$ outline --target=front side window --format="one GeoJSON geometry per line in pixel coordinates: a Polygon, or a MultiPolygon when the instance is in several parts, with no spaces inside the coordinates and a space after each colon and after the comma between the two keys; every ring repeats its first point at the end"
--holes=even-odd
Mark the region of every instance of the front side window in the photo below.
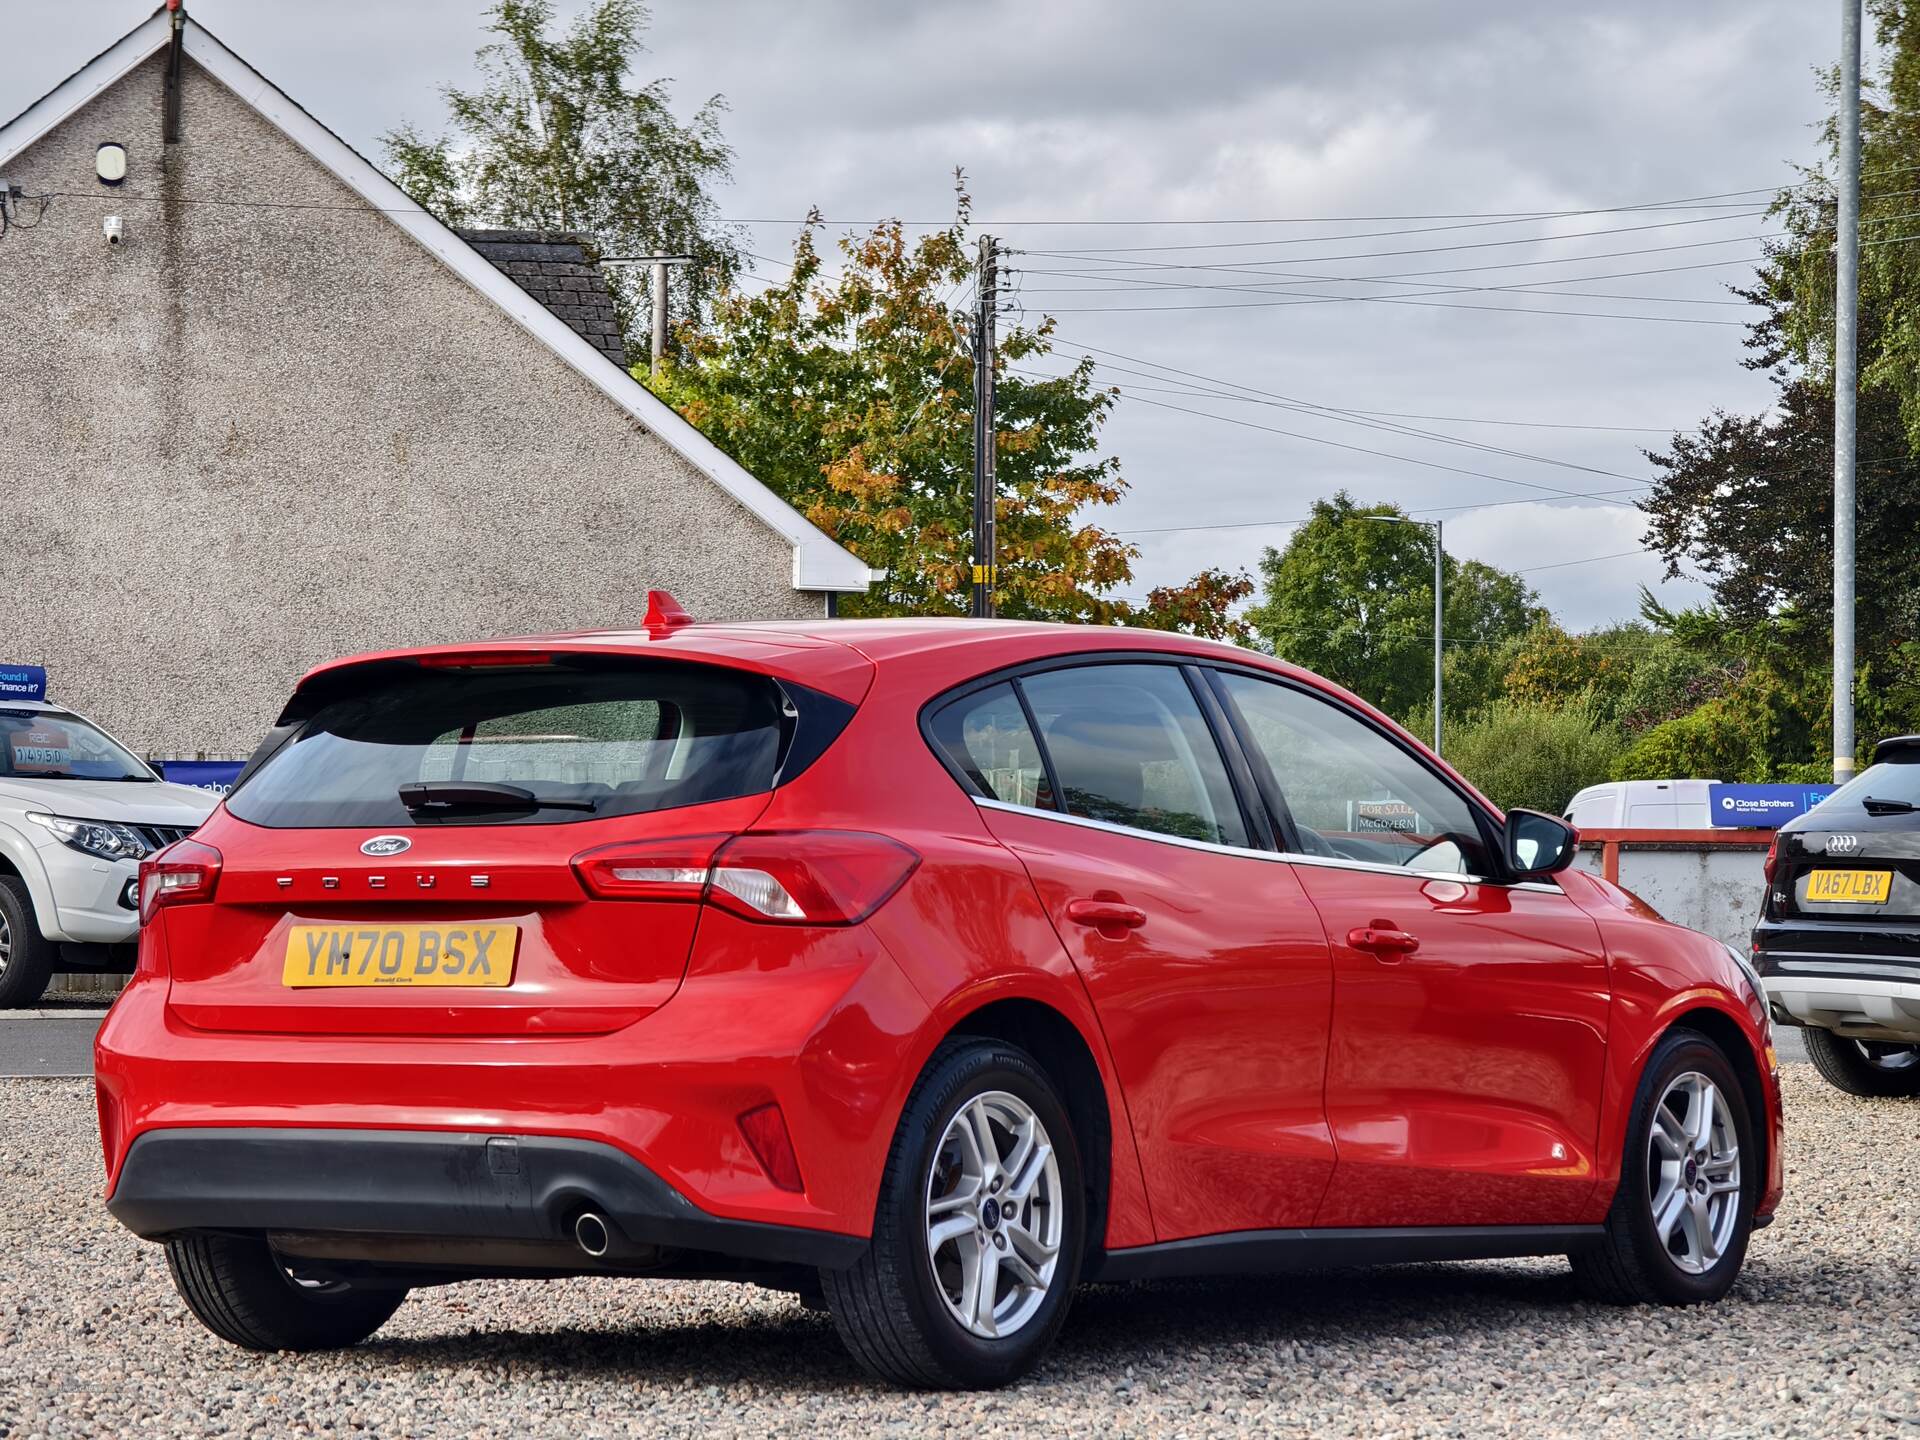
{"type": "Polygon", "coordinates": [[[1061,791],[1062,808],[1077,816],[1192,840],[1245,847],[1250,840],[1223,759],[1196,700],[1180,670],[1159,664],[1119,664],[1077,667],[1027,676],[1019,682],[1035,717],[1061,791]]]}
{"type": "Polygon", "coordinates": [[[1304,853],[1451,874],[1489,874],[1491,865],[1472,806],[1452,785],[1380,732],[1343,709],[1294,687],[1225,671],[1220,676],[1258,756],[1265,763],[1292,816],[1304,853]]]}
{"type": "Polygon", "coordinates": [[[1053,809],[1040,752],[1018,697],[1010,684],[1000,684],[950,702],[932,717],[931,728],[936,743],[947,759],[981,795],[1010,804],[1036,808],[1053,809]]]}
{"type": "Polygon", "coordinates": [[[157,778],[149,768],[111,738],[79,716],[69,712],[0,707],[0,778],[91,781],[152,781],[157,778]]]}

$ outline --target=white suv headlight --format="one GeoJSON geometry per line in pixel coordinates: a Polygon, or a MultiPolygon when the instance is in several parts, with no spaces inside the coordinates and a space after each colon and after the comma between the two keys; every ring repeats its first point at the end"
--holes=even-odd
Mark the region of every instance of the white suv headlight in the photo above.
{"type": "Polygon", "coordinates": [[[25,818],[51,831],[68,847],[94,857],[109,860],[139,860],[149,853],[150,847],[133,828],[119,823],[70,818],[41,813],[28,813],[25,818]]]}

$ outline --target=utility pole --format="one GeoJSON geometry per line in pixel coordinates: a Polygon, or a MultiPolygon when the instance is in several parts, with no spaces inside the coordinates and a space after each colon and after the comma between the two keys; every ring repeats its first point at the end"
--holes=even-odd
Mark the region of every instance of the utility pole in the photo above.
{"type": "Polygon", "coordinates": [[[995,613],[994,587],[997,581],[996,530],[995,322],[997,307],[997,245],[992,236],[981,236],[979,244],[974,342],[975,385],[974,390],[973,540],[970,614],[976,618],[992,618],[995,613]]]}
{"type": "Polygon", "coordinates": [[[1833,773],[1836,784],[1853,779],[1855,743],[1854,723],[1856,494],[1855,489],[1857,370],[1858,247],[1860,145],[1861,0],[1842,0],[1842,47],[1839,104],[1839,164],[1836,252],[1836,304],[1834,369],[1833,696],[1833,773]]]}
{"type": "Polygon", "coordinates": [[[647,255],[627,257],[604,257],[599,261],[602,266],[644,264],[651,267],[651,326],[650,375],[656,377],[660,374],[666,349],[668,326],[668,267],[693,263],[695,257],[687,255],[647,255]]]}

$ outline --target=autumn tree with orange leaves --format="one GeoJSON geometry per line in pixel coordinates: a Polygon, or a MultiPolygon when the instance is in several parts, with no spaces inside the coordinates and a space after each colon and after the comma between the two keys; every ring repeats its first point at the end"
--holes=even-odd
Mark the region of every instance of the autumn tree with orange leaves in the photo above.
{"type": "MultiPolygon", "coordinates": [[[[961,189],[954,225],[910,241],[896,221],[840,240],[837,269],[819,254],[817,212],[795,241],[790,278],[757,293],[723,292],[706,327],[681,333],[680,359],[650,384],[695,427],[886,579],[841,606],[846,615],[961,615],[968,609],[971,553],[972,373],[970,301],[974,271],[968,199],[961,189]]],[[[1245,636],[1229,609],[1252,590],[1246,576],[1209,569],[1183,585],[1155,588],[1141,605],[1123,598],[1138,551],[1084,515],[1115,503],[1127,489],[1116,457],[1097,454],[1098,431],[1117,396],[1096,384],[1088,360],[1051,379],[1031,372],[1051,352],[1052,321],[1002,325],[997,347],[998,611],[1003,617],[1102,624],[1135,624],[1232,639],[1245,636]]]]}

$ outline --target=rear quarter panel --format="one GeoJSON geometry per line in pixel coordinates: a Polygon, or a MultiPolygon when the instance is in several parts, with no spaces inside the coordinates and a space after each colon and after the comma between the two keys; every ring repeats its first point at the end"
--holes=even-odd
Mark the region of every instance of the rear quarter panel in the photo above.
{"type": "MultiPolygon", "coordinates": [[[[1107,1246],[1149,1244],[1155,1237],[1132,1130],[1105,1040],[1086,989],[1041,906],[1023,865],[989,833],[974,805],[930,750],[919,731],[919,712],[926,701],[969,678],[944,651],[892,658],[842,737],[803,776],[778,790],[761,828],[836,828],[879,832],[907,844],[922,857],[914,876],[866,923],[929,1007],[925,1023],[901,1050],[879,1132],[889,1139],[923,1066],[945,1038],[983,1007],[1010,999],[1036,1002],[1066,1018],[1088,1048],[1100,1073],[1111,1138],[1107,1246]]],[[[976,674],[1012,661],[982,652],[976,674]]],[[[871,1166],[875,1198],[881,1167],[871,1166]]]]}

